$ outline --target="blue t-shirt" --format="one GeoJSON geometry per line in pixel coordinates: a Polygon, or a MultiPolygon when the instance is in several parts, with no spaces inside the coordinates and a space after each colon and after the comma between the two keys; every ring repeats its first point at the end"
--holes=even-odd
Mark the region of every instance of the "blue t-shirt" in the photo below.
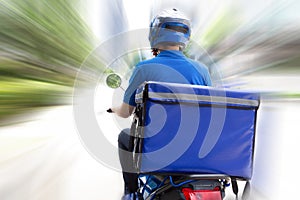
{"type": "Polygon", "coordinates": [[[136,106],[135,99],[135,94],[136,90],[140,85],[146,81],[156,81],[161,82],[180,83],[187,84],[200,85],[211,86],[211,79],[207,68],[196,61],[190,59],[185,56],[181,51],[173,50],[164,50],[159,53],[157,57],[147,60],[138,63],[133,72],[129,81],[129,85],[125,92],[123,102],[128,104],[132,106],[136,106]]]}

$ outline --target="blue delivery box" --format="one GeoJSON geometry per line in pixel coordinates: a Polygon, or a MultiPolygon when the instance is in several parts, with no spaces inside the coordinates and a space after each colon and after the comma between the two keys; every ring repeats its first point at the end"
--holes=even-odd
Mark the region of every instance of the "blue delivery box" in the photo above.
{"type": "Polygon", "coordinates": [[[150,172],[171,174],[175,173],[204,174],[223,174],[234,177],[245,179],[251,179],[252,173],[257,110],[259,106],[259,94],[257,93],[221,88],[183,84],[156,82],[147,82],[138,88],[136,93],[137,113],[139,120],[139,132],[136,136],[140,140],[139,144],[138,161],[137,166],[140,173],[148,173],[150,172]]]}

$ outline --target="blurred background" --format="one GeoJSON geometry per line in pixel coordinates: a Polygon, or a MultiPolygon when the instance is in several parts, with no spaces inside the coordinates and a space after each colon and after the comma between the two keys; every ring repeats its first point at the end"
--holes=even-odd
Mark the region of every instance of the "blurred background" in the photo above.
{"type": "MultiPolygon", "coordinates": [[[[95,161],[85,150],[77,137],[72,114],[72,99],[75,80],[86,87],[95,79],[95,75],[111,72],[98,55],[89,57],[95,48],[117,35],[131,30],[147,28],[152,17],[163,8],[176,7],[192,19],[192,41],[185,54],[205,64],[210,72],[215,86],[258,91],[263,93],[257,129],[257,150],[253,183],[257,195],[263,199],[292,199],[297,191],[295,180],[300,178],[296,173],[300,167],[297,161],[298,131],[297,123],[300,119],[300,3],[296,0],[270,0],[266,1],[226,0],[197,1],[189,0],[182,1],[170,0],[56,0],[52,1],[40,0],[0,0],[0,177],[0,199],[8,200],[59,199],[119,199],[122,191],[122,180],[120,172],[108,168],[95,161]],[[79,71],[83,74],[81,66],[84,62],[90,66],[85,76],[76,77],[79,71]]],[[[124,69],[124,74],[128,74],[132,68],[138,61],[149,58],[149,50],[138,50],[124,57],[123,63],[127,65],[124,69]]],[[[99,100],[106,98],[104,94],[99,94],[99,100]]]]}

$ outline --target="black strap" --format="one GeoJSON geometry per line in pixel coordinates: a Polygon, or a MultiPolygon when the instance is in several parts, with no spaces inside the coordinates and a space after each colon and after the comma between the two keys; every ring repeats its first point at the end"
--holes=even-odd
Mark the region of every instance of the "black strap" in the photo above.
{"type": "Polygon", "coordinates": [[[236,199],[238,199],[238,187],[237,182],[235,178],[233,178],[231,179],[232,185],[232,189],[234,194],[236,195],[236,199]]]}
{"type": "Polygon", "coordinates": [[[131,125],[130,132],[129,148],[129,151],[133,152],[134,150],[134,141],[136,134],[137,120],[134,118],[131,125]]]}
{"type": "MultiPolygon", "coordinates": [[[[242,196],[242,200],[249,200],[250,198],[250,184],[249,180],[247,180],[245,185],[244,188],[242,196]]],[[[233,193],[235,194],[236,198],[237,200],[238,198],[238,193],[239,191],[237,181],[235,178],[232,178],[231,180],[233,193]]]]}

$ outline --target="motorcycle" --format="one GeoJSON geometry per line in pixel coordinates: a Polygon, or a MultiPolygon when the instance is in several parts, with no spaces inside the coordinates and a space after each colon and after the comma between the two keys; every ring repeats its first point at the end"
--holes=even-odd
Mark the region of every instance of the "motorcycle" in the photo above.
{"type": "MultiPolygon", "coordinates": [[[[259,95],[255,93],[245,92],[226,89],[217,89],[212,87],[156,82],[146,82],[136,91],[136,107],[131,128],[131,143],[133,151],[132,156],[136,170],[139,174],[139,188],[136,194],[136,199],[145,200],[221,200],[225,199],[227,188],[231,185],[235,199],[241,199],[245,200],[250,198],[250,181],[252,174],[255,134],[255,128],[257,112],[259,105],[259,95]],[[239,195],[238,181],[246,181],[243,193],[239,195]]],[[[119,84],[121,79],[117,78],[119,84]]],[[[113,80],[118,76],[114,75],[113,80]]]]}

